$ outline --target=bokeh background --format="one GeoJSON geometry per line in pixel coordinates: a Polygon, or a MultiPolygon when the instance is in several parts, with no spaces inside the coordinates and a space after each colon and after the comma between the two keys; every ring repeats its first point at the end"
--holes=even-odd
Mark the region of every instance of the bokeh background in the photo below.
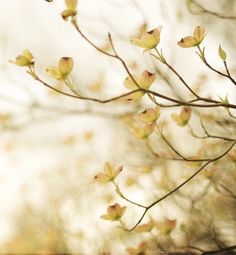
{"type": "MultiPolygon", "coordinates": [[[[0,0],[0,138],[0,252],[22,253],[77,252],[92,254],[107,252],[125,254],[127,247],[136,245],[144,237],[133,233],[127,233],[117,228],[117,224],[104,221],[100,217],[105,212],[108,205],[117,201],[130,207],[124,218],[128,226],[133,226],[142,211],[126,203],[119,198],[110,184],[102,185],[94,181],[94,175],[102,171],[104,163],[108,161],[125,167],[118,181],[130,198],[145,203],[162,194],[159,189],[169,190],[175,184],[172,180],[180,180],[187,174],[185,170],[179,173],[182,166],[157,160],[148,150],[145,142],[134,137],[129,127],[132,115],[145,107],[150,106],[150,102],[146,98],[139,103],[116,102],[108,104],[101,104],[76,100],[62,96],[44,87],[28,75],[25,70],[9,62],[25,49],[29,49],[35,57],[36,68],[42,78],[51,84],[63,89],[63,85],[48,77],[45,71],[46,67],[56,65],[60,57],[65,56],[73,57],[75,64],[72,74],[72,78],[84,95],[101,98],[108,98],[127,91],[123,84],[126,74],[120,63],[101,54],[91,47],[60,14],[65,7],[64,0],[55,0],[50,3],[43,0],[0,0]],[[160,170],[168,172],[164,180],[160,170]],[[170,173],[172,181],[168,182],[170,173]]],[[[196,25],[205,25],[207,33],[204,43],[209,61],[221,71],[223,66],[218,56],[218,45],[221,44],[228,54],[228,63],[234,76],[236,74],[235,57],[235,20],[221,19],[211,15],[194,15],[199,11],[194,5],[188,10],[187,1],[177,0],[96,0],[80,0],[78,6],[78,23],[82,31],[98,46],[109,50],[107,34],[111,33],[116,49],[134,73],[140,73],[145,69],[158,72],[157,83],[152,87],[162,93],[175,95],[189,98],[179,82],[161,63],[157,63],[141,50],[130,44],[130,38],[138,34],[144,23],[148,30],[163,25],[160,46],[169,61],[202,96],[227,97],[231,103],[236,101],[235,88],[227,81],[208,70],[201,62],[192,49],[181,49],[177,44],[181,37],[191,34],[196,25]]],[[[177,227],[172,237],[171,246],[186,245],[186,239],[181,227],[186,220],[184,208],[179,208],[178,201],[169,200],[154,209],[154,216],[160,220],[164,218],[177,219],[177,227]]],[[[170,139],[186,153],[195,153],[203,145],[172,122],[166,129],[170,139]]],[[[236,12],[235,1],[216,1],[197,1],[215,11],[233,16],[236,12]]],[[[236,241],[228,213],[222,223],[229,245],[236,241]]],[[[188,200],[195,187],[187,188],[181,202],[184,207],[189,208],[188,200]]],[[[161,122],[171,122],[170,114],[177,109],[168,109],[161,116],[161,122]]],[[[235,177],[231,170],[235,169],[235,162],[228,166],[231,175],[225,176],[230,186],[235,177]]],[[[161,141],[155,140],[153,144],[162,150],[166,149],[161,141]]],[[[235,211],[235,204],[230,200],[228,204],[231,213],[235,211]]],[[[202,190],[197,182],[195,190],[202,190]]],[[[223,196],[221,199],[225,204],[227,199],[223,196]]],[[[204,185],[208,184],[207,180],[203,180],[204,185]]],[[[203,221],[201,226],[207,225],[203,221]]]]}

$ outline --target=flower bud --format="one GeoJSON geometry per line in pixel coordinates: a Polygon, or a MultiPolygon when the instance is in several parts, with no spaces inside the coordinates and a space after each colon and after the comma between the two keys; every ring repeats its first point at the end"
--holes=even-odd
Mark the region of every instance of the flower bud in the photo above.
{"type": "Polygon", "coordinates": [[[76,16],[77,12],[76,7],[77,9],[77,2],[79,1],[75,0],[65,0],[65,2],[67,9],[66,9],[63,11],[62,11],[61,15],[63,19],[67,21],[69,17],[73,17],[76,16]]]}
{"type": "Polygon", "coordinates": [[[78,1],[76,0],[65,0],[65,2],[67,9],[74,10],[78,7],[77,6],[78,1]]]}
{"type": "Polygon", "coordinates": [[[147,124],[151,124],[153,123],[159,118],[160,114],[160,109],[158,108],[149,108],[139,113],[138,114],[138,119],[143,122],[147,124]]]}
{"type": "Polygon", "coordinates": [[[107,220],[116,221],[120,220],[124,213],[126,209],[126,206],[122,207],[117,203],[113,205],[112,205],[107,208],[107,214],[101,216],[101,218],[107,220]]]}
{"type": "Polygon", "coordinates": [[[58,66],[61,73],[66,76],[72,71],[73,67],[73,59],[69,57],[63,57],[59,60],[59,64],[58,66]]]}
{"type": "Polygon", "coordinates": [[[30,66],[34,64],[33,57],[32,53],[28,50],[26,50],[28,49],[24,50],[22,54],[16,57],[15,62],[12,62],[19,66],[23,66],[22,67],[26,66],[30,66]]]}
{"type": "Polygon", "coordinates": [[[133,38],[131,39],[131,43],[135,45],[145,49],[145,50],[149,50],[154,48],[159,44],[160,40],[160,35],[162,27],[161,26],[152,30],[143,32],[140,38],[133,38]]]}
{"type": "Polygon", "coordinates": [[[150,72],[146,70],[142,73],[142,75],[140,81],[140,87],[144,89],[149,89],[149,88],[155,80],[156,79],[156,75],[155,74],[150,72]]]}
{"type": "Polygon", "coordinates": [[[191,116],[191,112],[192,112],[190,107],[183,107],[180,113],[179,114],[175,113],[174,113],[171,115],[173,120],[180,126],[185,126],[188,122],[191,116]]]}
{"type": "Polygon", "coordinates": [[[132,130],[134,134],[137,138],[144,139],[146,138],[154,132],[155,127],[155,123],[151,123],[153,124],[145,124],[144,126],[140,126],[134,125],[132,128],[132,130]]]}
{"type": "Polygon", "coordinates": [[[226,52],[222,49],[220,45],[219,44],[218,53],[220,57],[223,61],[226,61],[227,56],[226,52]]]}
{"type": "Polygon", "coordinates": [[[65,80],[67,77],[71,72],[73,68],[73,59],[69,57],[63,57],[59,60],[58,67],[53,67],[55,66],[49,67],[46,70],[49,76],[53,77],[54,79],[61,80],[65,80]]]}
{"type": "Polygon", "coordinates": [[[200,45],[205,36],[205,28],[202,26],[197,26],[194,31],[193,34],[193,36],[187,36],[181,39],[177,44],[181,47],[185,48],[194,47],[200,45]]]}

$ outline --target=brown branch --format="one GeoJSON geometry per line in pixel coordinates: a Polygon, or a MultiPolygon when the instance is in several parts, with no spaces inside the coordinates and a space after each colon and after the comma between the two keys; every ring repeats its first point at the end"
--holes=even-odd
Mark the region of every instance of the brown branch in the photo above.
{"type": "Polygon", "coordinates": [[[129,229],[125,229],[128,231],[131,231],[135,229],[142,221],[145,216],[150,209],[160,202],[173,194],[180,189],[185,185],[188,183],[197,175],[207,166],[211,163],[217,161],[227,155],[229,151],[233,148],[236,143],[236,141],[234,141],[230,147],[222,154],[213,159],[212,159],[207,162],[202,166],[192,175],[187,179],[175,188],[169,192],[146,207],[143,213],[135,225],[129,229]]]}
{"type": "Polygon", "coordinates": [[[142,208],[146,208],[145,206],[139,203],[133,201],[126,197],[121,191],[118,185],[114,180],[113,183],[116,189],[117,194],[123,199],[130,203],[142,208]]]}
{"type": "Polygon", "coordinates": [[[226,61],[223,61],[224,63],[225,68],[227,73],[226,74],[216,69],[211,65],[208,62],[205,56],[205,51],[203,48],[202,50],[200,46],[197,46],[198,49],[200,54],[196,53],[200,56],[200,58],[207,67],[211,70],[218,74],[227,78],[236,86],[236,80],[234,80],[229,71],[226,61]]]}
{"type": "Polygon", "coordinates": [[[79,27],[75,19],[71,19],[73,20],[71,22],[79,34],[94,48],[101,53],[113,58],[118,58],[113,54],[111,54],[103,50],[96,45],[83,33],[82,32],[79,27]]]}
{"type": "Polygon", "coordinates": [[[114,101],[118,100],[133,94],[137,92],[143,92],[148,93],[152,95],[166,100],[172,102],[176,103],[180,106],[188,106],[204,108],[208,108],[223,107],[236,109],[236,105],[232,104],[228,104],[213,100],[210,99],[207,101],[215,103],[213,104],[199,104],[193,103],[191,102],[195,102],[198,100],[188,101],[188,102],[175,99],[161,94],[151,90],[148,90],[141,88],[136,89],[123,94],[106,99],[100,99],[91,97],[87,97],[79,95],[72,94],[65,92],[61,91],[58,89],[50,85],[41,79],[38,76],[34,78],[45,86],[57,92],[66,96],[82,100],[92,101],[105,104],[114,101]]]}
{"type": "Polygon", "coordinates": [[[181,157],[180,158],[168,157],[164,157],[160,155],[156,152],[153,149],[147,139],[147,146],[151,153],[157,158],[163,160],[177,161],[181,161],[196,162],[204,162],[210,160],[208,159],[188,159],[190,158],[185,159],[181,157]]]}
{"type": "MultiPolygon", "coordinates": [[[[218,105],[219,101],[207,98],[202,97],[196,94],[190,87],[179,73],[169,64],[168,63],[162,54],[156,49],[155,49],[158,55],[157,57],[155,54],[150,53],[150,55],[154,57],[169,68],[180,80],[187,89],[197,98],[192,101],[199,101],[210,102],[218,105]]],[[[223,76],[227,77],[228,78],[232,81],[232,83],[236,85],[236,81],[230,76],[219,71],[215,69],[206,61],[205,57],[200,57],[205,64],[212,70],[223,76]]],[[[200,52],[199,56],[204,56],[204,50],[203,52],[199,46],[198,47],[198,48],[200,52]]]]}
{"type": "Polygon", "coordinates": [[[176,154],[181,158],[179,159],[171,159],[174,160],[179,160],[187,162],[201,162],[210,161],[211,159],[206,158],[202,159],[198,158],[200,159],[194,159],[188,158],[181,154],[168,140],[165,136],[163,132],[159,129],[159,133],[161,137],[165,142],[171,149],[176,154]]]}
{"type": "Polygon", "coordinates": [[[203,122],[203,120],[200,115],[200,124],[205,134],[205,136],[200,136],[195,134],[192,127],[188,124],[189,132],[192,136],[198,139],[206,139],[210,138],[215,139],[219,139],[227,141],[236,141],[236,139],[217,135],[214,135],[210,134],[205,125],[203,122]]]}
{"type": "MultiPolygon", "coordinates": [[[[156,104],[155,100],[153,100],[150,96],[150,94],[154,96],[160,97],[167,100],[174,102],[181,105],[201,107],[219,107],[221,106],[229,108],[235,108],[236,110],[236,105],[222,103],[218,101],[198,96],[189,86],[173,67],[169,65],[165,60],[164,63],[165,64],[171,69],[170,70],[176,74],[182,82],[196,98],[195,100],[207,102],[214,103],[214,105],[207,105],[209,106],[203,105],[190,103],[167,97],[163,95],[157,93],[153,91],[147,90],[140,88],[139,84],[136,82],[129,70],[124,60],[118,55],[116,51],[110,34],[108,34],[108,37],[114,54],[112,54],[108,53],[101,49],[97,46],[86,36],[83,33],[80,29],[75,19],[73,19],[72,22],[73,25],[79,33],[89,44],[100,52],[108,56],[116,59],[120,61],[128,74],[140,90],[136,90],[136,92],[141,91],[148,93],[149,98],[156,104]]],[[[108,101],[103,102],[105,101],[95,99],[91,101],[95,101],[103,103],[110,102],[108,101]]],[[[91,100],[88,97],[87,100],[91,100]]],[[[133,93],[135,92],[134,90],[133,93]]]]}
{"type": "Polygon", "coordinates": [[[230,16],[230,15],[228,16],[221,13],[220,13],[213,11],[210,10],[205,7],[196,1],[195,0],[191,0],[189,5],[187,7],[190,13],[194,15],[208,14],[209,15],[214,16],[218,18],[229,20],[236,20],[236,16],[230,16]],[[194,3],[196,7],[200,9],[199,12],[195,12],[192,10],[191,9],[190,4],[194,3]]]}
{"type": "MultiPolygon", "coordinates": [[[[217,250],[204,251],[202,254],[202,255],[213,254],[223,254],[223,252],[233,251],[236,250],[236,245],[232,245],[234,246],[230,246],[222,248],[221,248],[217,250]]],[[[225,252],[224,254],[226,254],[225,252]]]]}
{"type": "Polygon", "coordinates": [[[200,138],[204,138],[202,139],[206,138],[210,138],[221,139],[227,141],[236,141],[236,139],[231,138],[227,137],[219,136],[215,135],[211,135],[206,128],[205,124],[203,122],[202,118],[200,118],[200,122],[201,126],[204,131],[206,135],[205,137],[197,137],[200,138]]]}
{"type": "Polygon", "coordinates": [[[172,71],[179,79],[188,90],[198,99],[199,97],[191,88],[179,73],[167,62],[163,55],[159,52],[157,48],[155,48],[155,50],[159,57],[158,57],[155,55],[151,53],[149,54],[151,55],[159,60],[160,60],[161,57],[162,61],[161,61],[164,65],[168,67],[168,69],[172,71]]]}

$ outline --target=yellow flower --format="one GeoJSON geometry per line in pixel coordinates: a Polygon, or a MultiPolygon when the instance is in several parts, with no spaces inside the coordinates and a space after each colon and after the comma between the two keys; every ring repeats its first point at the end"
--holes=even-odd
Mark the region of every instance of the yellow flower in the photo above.
{"type": "Polygon", "coordinates": [[[141,242],[138,246],[137,248],[127,248],[127,251],[129,255],[136,255],[141,254],[139,255],[144,254],[142,255],[146,254],[149,254],[150,250],[150,249],[147,243],[145,242],[141,242]]]}
{"type": "Polygon", "coordinates": [[[135,125],[131,128],[134,134],[137,138],[144,139],[148,137],[148,136],[152,134],[155,128],[155,123],[151,123],[153,124],[146,124],[143,126],[139,126],[135,125]]]}
{"type": "Polygon", "coordinates": [[[190,107],[183,107],[179,114],[175,113],[174,113],[171,115],[173,120],[180,126],[185,126],[188,122],[191,116],[191,112],[192,112],[190,107]]]}
{"type": "Polygon", "coordinates": [[[65,80],[72,70],[73,68],[73,59],[69,57],[63,57],[59,60],[58,67],[53,67],[55,66],[49,67],[46,70],[46,71],[49,75],[55,79],[60,80],[65,80]]]}
{"type": "Polygon", "coordinates": [[[75,10],[77,7],[77,5],[78,1],[76,0],[65,0],[65,2],[67,9],[75,10]]]}
{"type": "Polygon", "coordinates": [[[159,43],[160,41],[160,35],[162,27],[161,26],[159,27],[149,31],[145,31],[141,34],[140,38],[133,38],[131,39],[131,43],[135,45],[145,49],[145,51],[155,48],[159,43]]]}
{"type": "Polygon", "coordinates": [[[99,173],[94,177],[95,179],[96,180],[102,183],[105,183],[113,181],[122,170],[123,168],[123,166],[120,166],[115,168],[110,164],[112,163],[106,162],[104,166],[104,172],[99,173]]]}
{"type": "Polygon", "coordinates": [[[155,227],[155,223],[152,218],[151,218],[149,222],[145,224],[143,224],[139,226],[135,229],[135,232],[139,233],[146,232],[151,232],[154,227],[155,227]]]}
{"type": "Polygon", "coordinates": [[[178,43],[179,46],[185,48],[194,47],[200,45],[206,34],[205,32],[205,28],[202,26],[197,26],[194,31],[193,34],[193,36],[187,36],[181,39],[178,43]]]}
{"type": "Polygon", "coordinates": [[[13,60],[13,63],[19,66],[23,66],[22,67],[34,65],[33,56],[31,52],[29,50],[25,49],[22,54],[16,57],[15,62],[13,60]]]}
{"type": "Polygon", "coordinates": [[[107,208],[107,214],[101,216],[101,218],[106,220],[115,221],[120,220],[124,213],[126,209],[126,206],[122,207],[117,203],[113,205],[112,205],[107,208]]]}
{"type": "MultiPolygon", "coordinates": [[[[135,90],[139,88],[148,89],[150,89],[149,88],[155,80],[156,79],[156,75],[146,70],[144,71],[143,71],[142,75],[139,79],[136,75],[132,75],[132,77],[128,76],[124,81],[124,85],[127,86],[125,87],[131,90],[135,90]]],[[[145,93],[146,92],[140,91],[137,92],[133,94],[128,97],[129,100],[137,100],[141,98],[145,93]]]]}
{"type": "Polygon", "coordinates": [[[138,119],[144,123],[148,124],[152,124],[153,123],[159,118],[160,114],[160,108],[149,108],[137,114],[138,119]]]}
{"type": "Polygon", "coordinates": [[[76,7],[77,9],[77,2],[79,1],[75,0],[65,0],[65,2],[67,9],[64,10],[61,14],[61,15],[64,20],[68,20],[69,17],[73,17],[76,16],[77,12],[76,7]]]}
{"type": "Polygon", "coordinates": [[[167,235],[171,233],[174,229],[176,226],[176,220],[171,220],[167,219],[161,222],[156,222],[155,225],[158,229],[161,234],[167,234],[167,235]]]}

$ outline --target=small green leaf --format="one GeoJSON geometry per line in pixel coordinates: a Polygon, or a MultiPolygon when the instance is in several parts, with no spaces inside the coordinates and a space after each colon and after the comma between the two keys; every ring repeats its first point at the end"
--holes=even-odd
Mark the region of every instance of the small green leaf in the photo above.
{"type": "Polygon", "coordinates": [[[220,45],[219,44],[218,53],[220,57],[223,61],[226,61],[227,56],[226,52],[222,49],[220,45]]]}

